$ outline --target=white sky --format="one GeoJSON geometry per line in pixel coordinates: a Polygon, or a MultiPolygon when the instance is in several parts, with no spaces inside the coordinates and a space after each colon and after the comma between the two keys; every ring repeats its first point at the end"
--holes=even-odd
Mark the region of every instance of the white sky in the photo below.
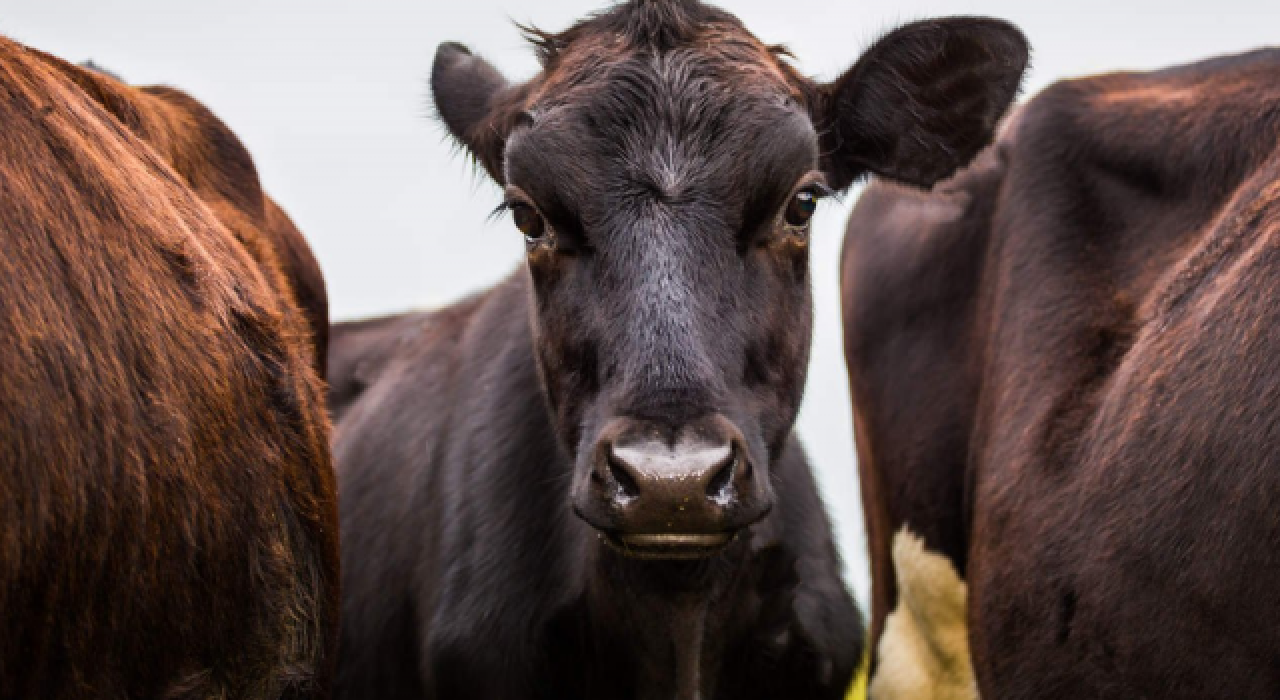
{"type": "MultiPolygon", "coordinates": [[[[230,125],[252,152],[266,187],[301,226],[325,270],[335,320],[443,304],[500,279],[519,263],[524,244],[508,222],[485,220],[499,200],[499,191],[456,154],[429,116],[427,78],[436,45],[443,40],[462,40],[516,79],[529,76],[537,66],[509,20],[557,30],[602,4],[585,0],[351,1],[315,0],[223,0],[211,3],[163,0],[0,0],[0,33],[74,61],[91,58],[137,84],[173,84],[201,100],[230,125]]],[[[910,19],[953,14],[991,15],[1012,20],[1028,34],[1034,50],[1027,95],[1060,78],[1112,70],[1153,68],[1266,45],[1280,36],[1280,3],[1273,0],[1078,0],[1074,2],[902,0],[737,0],[721,2],[767,42],[789,44],[806,73],[834,78],[881,32],[910,19]]],[[[817,323],[809,385],[799,424],[837,527],[853,587],[865,611],[869,589],[840,331],[837,268],[844,219],[856,196],[842,205],[828,204],[818,213],[813,254],[817,323]]]]}

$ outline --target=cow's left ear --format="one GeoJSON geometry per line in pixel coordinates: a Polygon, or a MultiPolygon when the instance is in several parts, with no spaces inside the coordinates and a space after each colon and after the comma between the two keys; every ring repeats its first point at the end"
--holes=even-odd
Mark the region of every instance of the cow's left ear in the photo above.
{"type": "Polygon", "coordinates": [[[842,190],[867,171],[926,189],[966,164],[991,141],[996,125],[1017,94],[1029,54],[1029,43],[1018,29],[1005,21],[981,18],[952,18],[911,23],[890,33],[873,45],[854,66],[832,84],[824,85],[815,118],[823,132],[823,166],[831,185],[842,190]]]}

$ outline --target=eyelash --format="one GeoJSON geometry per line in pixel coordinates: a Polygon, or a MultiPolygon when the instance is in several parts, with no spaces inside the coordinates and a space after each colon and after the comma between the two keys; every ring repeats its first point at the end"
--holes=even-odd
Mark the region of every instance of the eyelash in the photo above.
{"type": "Polygon", "coordinates": [[[489,214],[487,218],[490,220],[496,220],[504,214],[511,211],[516,205],[524,203],[518,200],[508,198],[499,203],[489,214]]]}
{"type": "Polygon", "coordinates": [[[822,182],[815,182],[801,189],[812,192],[818,200],[831,199],[838,202],[842,201],[840,193],[834,190],[822,182]]]}

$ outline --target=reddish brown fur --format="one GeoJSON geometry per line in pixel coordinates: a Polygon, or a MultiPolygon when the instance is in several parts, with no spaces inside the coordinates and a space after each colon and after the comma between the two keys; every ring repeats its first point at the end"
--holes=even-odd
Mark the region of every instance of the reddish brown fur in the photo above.
{"type": "Polygon", "coordinates": [[[233,133],[204,106],[181,91],[161,86],[133,88],[97,71],[88,71],[41,52],[31,51],[78,85],[114,117],[155,150],[177,172],[249,252],[277,292],[290,294],[305,314],[314,341],[318,370],[323,376],[328,330],[328,304],[322,273],[306,241],[285,212],[262,190],[252,159],[233,133]]]}
{"type": "Polygon", "coordinates": [[[979,162],[929,196],[874,183],[850,220],[843,271],[846,336],[874,575],[874,635],[895,603],[889,538],[906,523],[969,578],[972,650],[983,698],[1273,698],[1280,695],[1280,608],[1275,603],[1280,584],[1280,467],[1275,446],[1280,443],[1280,256],[1280,81],[1280,53],[1271,49],[1147,74],[1119,74],[1060,83],[1033,100],[979,162]]]}
{"type": "Polygon", "coordinates": [[[315,369],[323,379],[327,366],[327,351],[330,331],[327,293],[321,269],[304,237],[287,214],[270,197],[264,196],[265,226],[260,230],[267,235],[277,255],[280,269],[308,323],[315,355],[315,369]]]}
{"type": "Polygon", "coordinates": [[[319,380],[311,366],[319,360],[308,322],[325,303],[298,232],[262,193],[251,159],[236,139],[213,115],[182,93],[166,88],[136,89],[0,38],[0,212],[6,252],[0,258],[0,464],[0,697],[95,698],[315,697],[327,694],[337,622],[337,511],[319,380]]]}

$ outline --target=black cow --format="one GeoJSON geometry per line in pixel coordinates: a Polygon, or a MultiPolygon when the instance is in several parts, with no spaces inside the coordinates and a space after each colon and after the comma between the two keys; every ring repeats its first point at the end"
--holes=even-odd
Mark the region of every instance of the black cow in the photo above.
{"type": "Polygon", "coordinates": [[[343,519],[345,614],[338,692],[344,698],[842,698],[864,645],[861,619],[843,583],[829,522],[793,428],[805,380],[811,330],[807,234],[817,200],[871,169],[922,186],[950,173],[980,149],[1016,91],[1028,50],[1019,32],[1000,21],[964,19],[918,23],[891,33],[835,84],[820,85],[798,76],[779,49],[762,45],[730,15],[693,1],[627,2],[558,34],[533,32],[544,70],[528,84],[510,86],[491,66],[454,43],[440,47],[431,81],[444,124],[506,190],[504,204],[527,241],[527,264],[499,286],[450,309],[337,327],[331,363],[343,519]]]}

